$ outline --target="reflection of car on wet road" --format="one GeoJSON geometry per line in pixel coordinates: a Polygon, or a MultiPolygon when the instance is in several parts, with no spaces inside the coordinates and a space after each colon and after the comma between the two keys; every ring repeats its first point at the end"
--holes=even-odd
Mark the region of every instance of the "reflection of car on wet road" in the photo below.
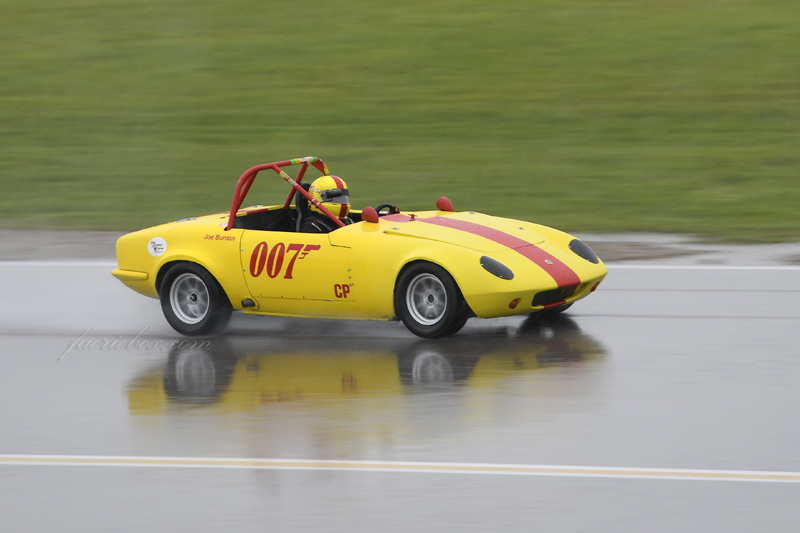
{"type": "Polygon", "coordinates": [[[347,339],[337,340],[337,349],[331,350],[329,341],[298,338],[270,340],[271,347],[263,348],[265,338],[213,338],[211,346],[172,351],[165,366],[142,375],[131,384],[129,391],[130,408],[133,413],[158,413],[169,404],[215,404],[222,408],[245,409],[272,402],[296,402],[345,398],[374,398],[414,390],[419,391],[451,386],[485,386],[509,376],[550,366],[578,363],[604,355],[604,349],[590,337],[582,333],[572,320],[562,314],[544,318],[530,317],[510,338],[505,327],[494,334],[446,340],[394,341],[361,339],[349,347],[347,339]]]}
{"type": "Polygon", "coordinates": [[[401,319],[410,331],[421,337],[432,338],[456,334],[470,316],[489,318],[531,313],[560,311],[594,291],[608,271],[587,244],[560,231],[536,224],[470,212],[454,212],[451,202],[442,196],[436,203],[437,210],[403,214],[392,204],[346,212],[352,224],[346,225],[326,207],[350,195],[346,188],[326,190],[328,203],[319,201],[301,181],[310,165],[333,179],[321,159],[309,157],[260,165],[247,171],[238,180],[230,212],[199,217],[153,227],[123,236],[117,243],[118,268],[112,273],[133,290],[160,300],[165,316],[172,327],[184,335],[206,335],[224,326],[234,309],[252,314],[357,319],[401,319]],[[293,186],[283,204],[240,208],[259,170],[272,169],[293,186]],[[324,234],[302,232],[303,222],[310,214],[308,203],[329,218],[335,230],[324,234]],[[281,168],[300,164],[298,176],[294,180],[281,168]]]}

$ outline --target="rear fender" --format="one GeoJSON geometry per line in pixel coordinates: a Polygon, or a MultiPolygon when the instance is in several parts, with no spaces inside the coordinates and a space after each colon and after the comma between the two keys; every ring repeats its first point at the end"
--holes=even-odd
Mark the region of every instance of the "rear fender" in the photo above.
{"type": "Polygon", "coordinates": [[[117,243],[117,256],[120,269],[146,273],[148,279],[140,281],[123,281],[126,285],[140,293],[153,298],[158,298],[165,273],[175,264],[181,262],[195,263],[205,268],[216,279],[230,299],[234,309],[241,309],[241,300],[249,296],[242,272],[240,243],[243,230],[237,229],[224,233],[225,239],[216,239],[217,233],[222,234],[222,228],[210,231],[185,231],[191,226],[172,223],[132,233],[121,237],[117,243]],[[166,249],[161,255],[155,256],[149,252],[148,244],[157,237],[164,239],[166,249]]]}

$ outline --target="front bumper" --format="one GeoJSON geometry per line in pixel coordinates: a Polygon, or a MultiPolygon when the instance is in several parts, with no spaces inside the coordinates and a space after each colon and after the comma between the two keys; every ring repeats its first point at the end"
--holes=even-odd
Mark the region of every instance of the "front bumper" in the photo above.
{"type": "Polygon", "coordinates": [[[128,281],[148,281],[148,273],[136,271],[119,269],[115,269],[111,271],[112,275],[123,282],[128,281]]]}

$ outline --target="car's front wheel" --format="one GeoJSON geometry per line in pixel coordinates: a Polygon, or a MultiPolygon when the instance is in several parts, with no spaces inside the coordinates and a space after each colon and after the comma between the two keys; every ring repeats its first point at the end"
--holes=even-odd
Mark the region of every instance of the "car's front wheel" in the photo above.
{"type": "Polygon", "coordinates": [[[173,266],[166,274],[161,285],[160,298],[162,310],[169,324],[179,333],[189,336],[209,335],[218,331],[226,325],[231,316],[232,308],[226,295],[218,283],[204,267],[191,263],[180,263],[173,266]]]}
{"type": "Polygon", "coordinates": [[[460,292],[454,280],[443,268],[431,263],[416,263],[404,270],[398,279],[395,291],[396,307],[399,317],[410,331],[416,335],[425,338],[435,338],[454,334],[463,327],[467,316],[460,292]]]}

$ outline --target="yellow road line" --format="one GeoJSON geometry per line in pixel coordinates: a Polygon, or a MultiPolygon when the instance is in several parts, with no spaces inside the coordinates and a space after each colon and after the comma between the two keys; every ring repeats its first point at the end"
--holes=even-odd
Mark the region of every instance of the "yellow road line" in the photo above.
{"type": "Polygon", "coordinates": [[[462,463],[321,460],[303,459],[214,458],[120,456],[28,455],[0,455],[0,466],[21,465],[147,467],[301,470],[331,470],[457,474],[524,475],[535,476],[582,477],[641,479],[703,480],[750,482],[779,482],[800,483],[800,472],[740,471],[683,469],[564,466],[556,465],[529,465],[462,463]]]}

